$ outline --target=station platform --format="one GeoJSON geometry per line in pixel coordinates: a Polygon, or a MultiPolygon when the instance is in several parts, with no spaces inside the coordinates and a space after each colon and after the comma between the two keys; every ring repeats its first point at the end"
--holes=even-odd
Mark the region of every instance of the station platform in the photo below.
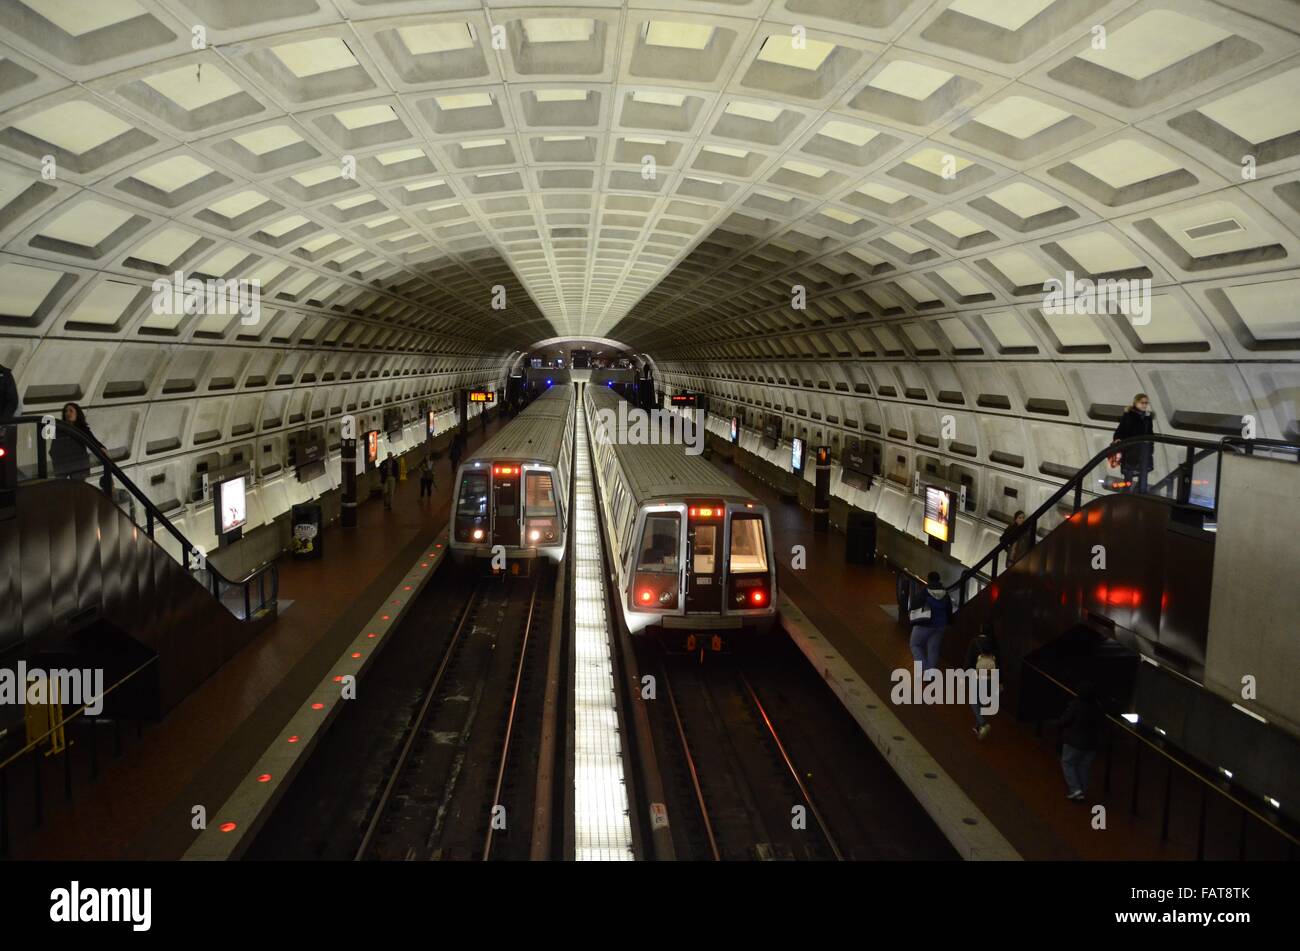
{"type": "MultiPolygon", "coordinates": [[[[1194,816],[1174,816],[1170,834],[1162,840],[1162,814],[1157,801],[1166,780],[1163,774],[1136,784],[1126,761],[1118,755],[1109,765],[1103,753],[1096,760],[1087,805],[1068,801],[1053,731],[1017,721],[1006,708],[992,718],[992,730],[983,741],[973,733],[973,713],[967,705],[890,705],[890,710],[1024,860],[1142,860],[1195,859],[1194,816]],[[1106,829],[1094,829],[1091,805],[1106,805],[1106,829]],[[1110,794],[1103,791],[1103,774],[1110,765],[1110,794]]],[[[833,530],[823,533],[813,531],[813,513],[779,497],[777,491],[716,451],[711,461],[770,508],[781,593],[814,623],[821,634],[880,699],[889,698],[892,670],[912,667],[907,626],[896,621],[896,575],[881,559],[874,564],[848,564],[845,557],[846,535],[833,530]],[[797,544],[807,549],[806,569],[791,571],[790,549],[797,544]]],[[[961,663],[967,644],[944,644],[944,664],[961,663]]]]}
{"type": "MultiPolygon", "coordinates": [[[[160,860],[180,858],[199,833],[191,825],[193,806],[203,804],[210,819],[291,715],[317,685],[357,630],[380,606],[420,554],[448,524],[453,474],[445,455],[436,461],[436,486],[432,501],[419,499],[419,478],[413,470],[397,487],[391,512],[377,499],[359,500],[356,527],[345,529],[335,521],[323,530],[323,558],[299,561],[283,554],[279,564],[280,616],[158,723],[145,725],[141,737],[127,740],[121,757],[104,756],[100,776],[90,785],[80,785],[71,801],[49,794],[43,825],[33,830],[25,821],[12,822],[12,858],[48,860],[160,860]]],[[[483,430],[476,423],[467,436],[467,451],[474,449],[502,424],[500,415],[483,430]]]]}

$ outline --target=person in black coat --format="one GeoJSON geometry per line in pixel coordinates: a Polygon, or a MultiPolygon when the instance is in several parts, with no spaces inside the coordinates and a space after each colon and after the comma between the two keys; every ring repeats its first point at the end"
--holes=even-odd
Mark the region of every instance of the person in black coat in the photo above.
{"type": "Polygon", "coordinates": [[[7,367],[0,365],[0,420],[9,419],[19,415],[21,404],[13,372],[7,367]]]}
{"type": "Polygon", "coordinates": [[[69,402],[63,407],[62,418],[64,426],[58,428],[49,450],[55,478],[84,480],[89,476],[92,460],[88,445],[93,445],[102,451],[103,447],[95,437],[88,424],[83,410],[77,403],[69,402]],[[67,430],[74,429],[80,433],[81,439],[67,430]]]}
{"type": "Polygon", "coordinates": [[[1105,722],[1105,714],[1095,699],[1093,686],[1087,682],[1079,684],[1075,698],[1068,706],[1060,722],[1062,743],[1061,762],[1067,786],[1067,799],[1082,801],[1085,797],[1090,775],[1091,766],[1100,745],[1101,732],[1105,722]]]}
{"type": "Polygon", "coordinates": [[[1026,513],[1022,510],[1017,510],[1013,517],[1012,523],[1002,534],[1001,541],[1010,543],[1006,556],[1006,566],[1009,567],[1028,553],[1033,541],[1032,532],[1025,525],[1026,513]]]}
{"type": "MultiPolygon", "coordinates": [[[[1139,392],[1123,414],[1114,434],[1114,442],[1135,437],[1153,434],[1153,416],[1148,395],[1139,392]]],[[[1140,473],[1144,470],[1149,473],[1154,467],[1153,446],[1149,442],[1125,447],[1121,454],[1120,467],[1125,480],[1129,482],[1129,491],[1136,491],[1140,473]]]]}

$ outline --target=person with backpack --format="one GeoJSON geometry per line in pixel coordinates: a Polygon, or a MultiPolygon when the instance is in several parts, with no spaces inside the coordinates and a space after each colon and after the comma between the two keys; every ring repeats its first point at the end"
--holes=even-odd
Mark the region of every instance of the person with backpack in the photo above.
{"type": "Polygon", "coordinates": [[[939,573],[932,570],[927,577],[927,587],[913,597],[909,618],[913,625],[909,643],[914,659],[922,664],[922,671],[937,668],[944,634],[954,611],[952,603],[943,585],[939,573]]]}
{"type": "MultiPolygon", "coordinates": [[[[1154,470],[1154,446],[1148,442],[1133,445],[1115,453],[1110,458],[1111,467],[1118,463],[1128,492],[1138,492],[1141,474],[1154,470]]],[[[1153,416],[1148,395],[1144,393],[1137,393],[1130,406],[1126,408],[1114,433],[1112,444],[1134,437],[1153,435],[1153,416]]]]}
{"type": "MultiPolygon", "coordinates": [[[[992,679],[992,673],[999,669],[998,653],[991,626],[985,623],[968,645],[966,657],[966,669],[976,671],[977,678],[981,683],[987,679],[992,679]]],[[[973,730],[977,737],[982,741],[992,729],[983,712],[983,706],[978,695],[971,702],[976,724],[973,730]]]]}
{"type": "Polygon", "coordinates": [[[1062,768],[1068,789],[1067,799],[1083,802],[1089,782],[1091,767],[1100,743],[1100,735],[1106,717],[1095,697],[1095,692],[1091,683],[1085,681],[1078,686],[1076,696],[1067,707],[1060,722],[1062,746],[1061,758],[1062,768]]]}

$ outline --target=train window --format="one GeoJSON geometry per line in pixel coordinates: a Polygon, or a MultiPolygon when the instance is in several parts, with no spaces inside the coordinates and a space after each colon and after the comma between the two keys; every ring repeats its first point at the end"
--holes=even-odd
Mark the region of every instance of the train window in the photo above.
{"type": "Polygon", "coordinates": [[[716,543],[718,531],[718,525],[696,524],[694,528],[692,554],[692,573],[697,574],[712,575],[715,569],[716,543]]]}
{"type": "Polygon", "coordinates": [[[762,521],[759,517],[747,516],[737,516],[732,519],[731,527],[730,572],[734,574],[749,572],[768,572],[768,564],[765,547],[762,521]]]}
{"type": "Polygon", "coordinates": [[[487,516],[488,480],[486,472],[466,472],[462,478],[457,507],[457,517],[478,518],[487,516]]]}
{"type": "Polygon", "coordinates": [[[680,516],[675,513],[659,513],[647,515],[643,531],[638,571],[651,572],[676,573],[678,569],[678,555],[680,527],[680,516]]]}
{"type": "Polygon", "coordinates": [[[526,488],[525,511],[530,516],[546,517],[556,515],[556,504],[551,474],[544,472],[529,472],[526,477],[526,488]]]}

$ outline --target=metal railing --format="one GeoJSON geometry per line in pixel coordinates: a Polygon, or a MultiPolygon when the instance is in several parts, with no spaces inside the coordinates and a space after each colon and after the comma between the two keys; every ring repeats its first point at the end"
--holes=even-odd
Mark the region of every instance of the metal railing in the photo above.
{"type": "MultiPolygon", "coordinates": [[[[1105,792],[1111,794],[1121,743],[1132,743],[1132,762],[1128,769],[1130,815],[1139,815],[1145,762],[1154,753],[1156,766],[1165,766],[1163,789],[1160,793],[1160,840],[1161,845],[1171,840],[1171,818],[1175,804],[1174,787],[1176,777],[1190,782],[1193,793],[1199,793],[1196,822],[1196,861],[1209,857],[1247,860],[1249,823],[1253,822],[1276,838],[1276,843],[1289,859],[1300,854],[1300,831],[1286,818],[1267,808],[1262,801],[1207,769],[1186,754],[1165,744],[1160,738],[1110,713],[1105,713],[1105,736],[1102,785],[1105,792]],[[1236,856],[1207,856],[1208,814],[1215,801],[1239,819],[1236,856]]],[[[1027,671],[1055,690],[1068,702],[1078,695],[1074,690],[1026,659],[1024,665],[1027,671]]],[[[1036,733],[1041,737],[1044,720],[1038,719],[1035,726],[1036,733]]],[[[1152,771],[1148,763],[1145,772],[1152,771]]]]}
{"type": "Polygon", "coordinates": [[[976,594],[1008,567],[1011,549],[1026,533],[1032,545],[1037,543],[1039,523],[1050,524],[1055,515],[1059,525],[1063,499],[1070,498],[1068,518],[1079,512],[1087,496],[1091,499],[1119,492],[1162,496],[1177,504],[1199,508],[1211,515],[1217,512],[1217,491],[1222,455],[1227,452],[1246,454],[1279,454],[1300,463],[1300,443],[1271,439],[1247,439],[1231,437],[1215,442],[1162,435],[1144,435],[1113,443],[1095,455],[1018,526],[1006,532],[1001,540],[975,564],[965,569],[958,580],[946,587],[955,596],[958,610],[968,602],[972,585],[976,594]],[[1157,447],[1181,449],[1181,458],[1156,480],[1152,479],[1157,447]],[[1138,464],[1134,469],[1122,464],[1120,477],[1109,476],[1105,471],[1109,457],[1134,449],[1138,450],[1138,464]],[[1085,490],[1085,484],[1096,477],[1099,468],[1103,477],[1097,480],[1100,490],[1085,490]],[[1203,464],[1212,457],[1214,463],[1212,476],[1203,464]]]}
{"type": "Polygon", "coordinates": [[[0,422],[0,444],[11,457],[0,461],[16,468],[19,482],[57,478],[88,479],[98,472],[98,485],[107,497],[151,539],[158,541],[157,533],[160,529],[172,538],[180,550],[179,563],[233,615],[242,620],[249,620],[274,609],[278,596],[278,567],[274,561],[263,563],[239,579],[228,578],[207,561],[206,554],[186,537],[147,494],[138,487],[110,457],[105,449],[78,427],[52,417],[22,416],[0,422]],[[55,440],[70,440],[85,451],[87,466],[74,468],[51,454],[55,440]]]}

